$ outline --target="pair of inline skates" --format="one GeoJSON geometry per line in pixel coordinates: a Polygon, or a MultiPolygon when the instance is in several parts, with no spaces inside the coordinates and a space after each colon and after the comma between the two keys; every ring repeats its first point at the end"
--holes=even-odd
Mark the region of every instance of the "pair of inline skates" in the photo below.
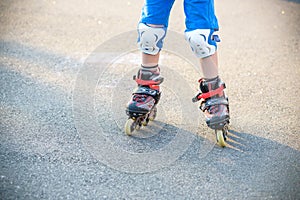
{"type": "MultiPolygon", "coordinates": [[[[131,99],[126,108],[126,114],[128,115],[128,119],[125,125],[125,133],[130,136],[134,131],[139,129],[143,126],[147,126],[148,122],[155,119],[157,112],[157,105],[161,96],[160,85],[163,81],[163,77],[160,76],[160,68],[156,66],[150,68],[146,68],[142,66],[133,78],[136,82],[138,86],[134,91],[131,99]]],[[[228,99],[225,94],[224,90],[226,87],[219,77],[209,80],[199,79],[200,89],[199,93],[191,100],[194,102],[200,101],[200,109],[204,112],[206,119],[207,126],[215,131],[217,141],[220,146],[224,147],[227,136],[229,120],[229,110],[228,99]]]]}

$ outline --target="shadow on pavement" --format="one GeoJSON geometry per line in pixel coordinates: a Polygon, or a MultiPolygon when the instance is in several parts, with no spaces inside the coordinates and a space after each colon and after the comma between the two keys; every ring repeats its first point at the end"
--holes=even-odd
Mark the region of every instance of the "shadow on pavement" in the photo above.
{"type": "Polygon", "coordinates": [[[29,45],[19,43],[15,41],[9,41],[1,40],[0,43],[1,50],[0,53],[1,56],[5,56],[18,59],[19,60],[26,61],[32,64],[36,64],[44,66],[50,68],[59,70],[60,69],[73,68],[77,66],[77,67],[83,63],[78,62],[78,60],[73,59],[67,56],[61,55],[41,48],[29,46],[29,45]]]}
{"type": "MultiPolygon", "coordinates": [[[[0,67],[0,86],[1,134],[1,148],[1,153],[6,154],[12,151],[18,151],[19,155],[29,156],[36,155],[50,155],[54,152],[61,152],[71,144],[78,146],[79,141],[73,124],[72,107],[72,83],[68,82],[76,75],[77,69],[81,64],[77,61],[71,58],[49,51],[12,41],[0,41],[0,60],[1,58],[0,67]]],[[[8,161],[14,159],[9,156],[8,161]]]]}
{"type": "Polygon", "coordinates": [[[248,192],[249,196],[262,198],[261,197],[268,198],[272,196],[277,198],[288,199],[292,199],[299,198],[300,192],[297,188],[300,184],[300,152],[288,146],[284,145],[272,140],[256,136],[253,134],[246,133],[236,130],[230,130],[228,136],[228,146],[223,149],[219,148],[214,148],[206,158],[209,162],[209,167],[216,169],[217,173],[220,173],[220,179],[225,179],[228,185],[232,182],[241,184],[237,187],[242,187],[248,192]]]}
{"type": "Polygon", "coordinates": [[[300,3],[300,0],[282,0],[285,1],[291,2],[300,3]]]}

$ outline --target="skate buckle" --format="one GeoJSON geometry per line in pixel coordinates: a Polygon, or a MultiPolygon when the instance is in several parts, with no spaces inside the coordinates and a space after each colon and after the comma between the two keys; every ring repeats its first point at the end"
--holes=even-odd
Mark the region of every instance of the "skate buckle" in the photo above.
{"type": "Polygon", "coordinates": [[[147,86],[152,89],[154,90],[158,90],[160,89],[159,85],[160,83],[159,81],[147,80],[137,79],[139,78],[134,77],[134,79],[137,83],[139,85],[143,86],[147,86]]]}
{"type": "Polygon", "coordinates": [[[210,91],[206,93],[201,93],[201,92],[195,96],[192,100],[194,102],[196,102],[200,100],[200,99],[204,99],[204,100],[208,98],[212,97],[216,95],[222,95],[223,90],[225,89],[225,85],[223,83],[220,87],[214,90],[210,91]]]}

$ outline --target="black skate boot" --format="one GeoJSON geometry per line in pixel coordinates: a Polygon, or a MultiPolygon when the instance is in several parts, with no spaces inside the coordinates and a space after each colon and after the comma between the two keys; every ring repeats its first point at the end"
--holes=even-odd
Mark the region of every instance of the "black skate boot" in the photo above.
{"type": "Polygon", "coordinates": [[[127,105],[126,109],[126,113],[129,118],[125,125],[125,130],[126,134],[130,135],[134,130],[139,128],[143,125],[146,126],[150,120],[154,120],[156,113],[156,106],[159,101],[161,93],[159,85],[163,82],[163,77],[160,76],[160,69],[157,65],[153,67],[141,67],[138,72],[133,78],[137,82],[138,86],[134,91],[131,99],[127,105]]]}
{"type": "Polygon", "coordinates": [[[207,126],[215,130],[216,134],[221,133],[217,138],[218,143],[222,146],[226,146],[224,140],[226,140],[227,133],[230,116],[229,115],[229,106],[228,99],[224,91],[226,87],[224,82],[221,81],[219,77],[209,80],[201,79],[199,80],[200,86],[200,92],[192,99],[194,103],[195,102],[200,101],[200,109],[204,112],[206,119],[207,126]]]}

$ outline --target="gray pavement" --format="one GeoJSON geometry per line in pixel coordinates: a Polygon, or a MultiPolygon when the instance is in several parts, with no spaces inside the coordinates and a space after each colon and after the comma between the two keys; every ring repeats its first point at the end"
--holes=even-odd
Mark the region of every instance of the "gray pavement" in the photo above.
{"type": "MultiPolygon", "coordinates": [[[[300,67],[299,53],[300,49],[299,36],[300,6],[299,1],[277,0],[227,0],[215,2],[221,28],[220,33],[222,41],[219,46],[220,74],[227,84],[231,108],[231,129],[227,148],[221,148],[216,145],[213,133],[205,126],[202,114],[190,100],[197,87],[197,80],[202,74],[179,56],[165,50],[162,57],[162,71],[166,78],[164,95],[160,104],[157,120],[135,137],[124,136],[123,125],[126,120],[124,105],[129,98],[134,82],[130,79],[140,61],[138,51],[128,52],[115,60],[113,64],[108,66],[99,65],[111,61],[102,59],[103,54],[109,56],[121,46],[129,44],[136,35],[126,35],[128,31],[135,31],[143,2],[135,0],[120,1],[116,0],[106,1],[85,0],[80,2],[68,1],[29,0],[25,1],[0,1],[0,168],[0,199],[279,199],[300,199],[300,116],[299,83],[300,67]],[[100,147],[106,145],[105,141],[112,141],[114,148],[108,150],[100,147]],[[116,40],[119,34],[125,34],[129,40],[116,40]],[[101,48],[106,41],[111,41],[111,47],[101,48]],[[162,153],[170,144],[173,149],[162,153]],[[178,75],[184,79],[176,82],[178,75]],[[172,160],[179,150],[179,156],[172,160]],[[120,155],[118,150],[125,150],[120,155]],[[187,144],[187,149],[181,149],[187,144]]],[[[182,1],[176,0],[170,19],[170,30],[180,33],[184,32],[184,15],[182,9],[182,1]]],[[[177,45],[170,40],[170,48],[177,45]]],[[[186,48],[178,45],[179,51],[186,48]]]]}

